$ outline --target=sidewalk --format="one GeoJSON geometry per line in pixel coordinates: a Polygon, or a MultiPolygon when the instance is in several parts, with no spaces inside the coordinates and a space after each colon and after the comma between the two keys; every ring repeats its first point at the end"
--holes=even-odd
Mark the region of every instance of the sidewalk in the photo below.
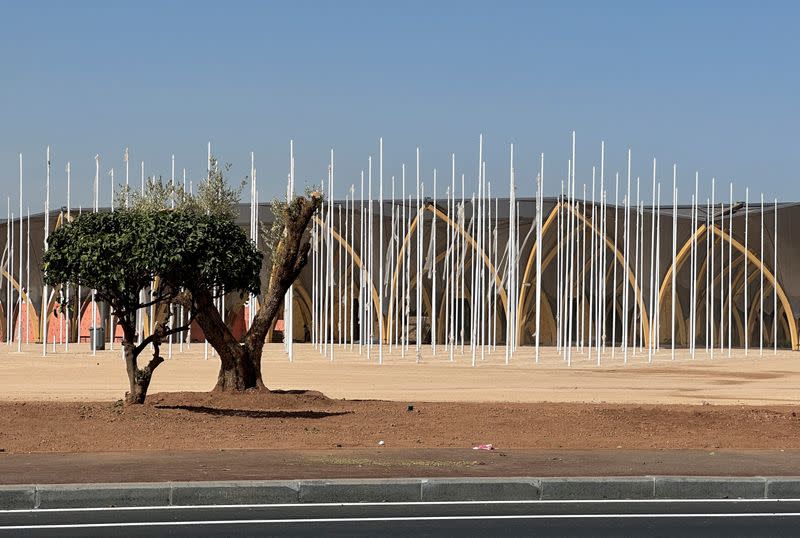
{"type": "Polygon", "coordinates": [[[301,450],[136,451],[132,452],[0,454],[0,484],[60,484],[196,481],[267,480],[335,479],[339,478],[516,477],[635,476],[670,475],[695,476],[795,476],[800,468],[800,450],[717,450],[495,450],[490,452],[466,449],[406,449],[376,448],[370,449],[301,450]]]}

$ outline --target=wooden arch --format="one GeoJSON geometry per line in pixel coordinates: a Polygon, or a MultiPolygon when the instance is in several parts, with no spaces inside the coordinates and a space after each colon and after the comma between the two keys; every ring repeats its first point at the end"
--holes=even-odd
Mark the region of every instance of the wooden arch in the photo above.
{"type": "MultiPolygon", "coordinates": [[[[351,246],[332,226],[330,227],[315,215],[312,219],[326,230],[329,228],[334,239],[342,245],[358,267],[363,270],[364,269],[362,261],[360,257],[351,246]]],[[[373,276],[370,271],[364,270],[369,276],[368,281],[370,286],[373,299],[373,303],[378,322],[385,328],[385,321],[382,315],[379,295],[371,277],[373,276]]],[[[383,333],[385,336],[386,332],[384,329],[383,333]]]]}
{"type": "MultiPolygon", "coordinates": [[[[630,267],[624,265],[624,256],[619,250],[614,248],[614,244],[606,235],[601,233],[587,217],[570,204],[558,202],[551,211],[542,227],[541,235],[542,239],[546,232],[556,218],[559,209],[564,208],[572,213],[587,227],[596,235],[598,239],[603,240],[608,248],[613,252],[618,262],[627,273],[629,284],[633,289],[634,295],[634,300],[638,302],[641,314],[641,322],[643,330],[644,345],[648,345],[649,337],[649,325],[648,314],[644,304],[640,288],[633,272],[630,267]]],[[[535,258],[536,252],[539,247],[538,243],[534,243],[528,258],[522,280],[523,284],[527,281],[535,258]]],[[[523,285],[518,305],[518,320],[522,309],[528,287],[523,285]]],[[[516,327],[519,339],[521,327],[516,327]]]]}
{"type": "MultiPolygon", "coordinates": [[[[765,278],[773,285],[786,315],[789,328],[791,345],[792,349],[797,349],[798,343],[798,336],[794,313],[790,303],[784,291],[769,268],[750,251],[745,249],[741,243],[716,226],[712,225],[709,231],[721,241],[727,242],[752,262],[757,269],[763,270],[765,278]]],[[[709,230],[706,225],[702,224],[687,240],[676,257],[674,265],[669,267],[662,281],[659,292],[659,306],[663,300],[671,281],[672,270],[678,271],[684,262],[687,255],[690,250],[693,239],[700,240],[709,230]]]]}
{"type": "Polygon", "coordinates": [[[390,299],[387,316],[387,319],[393,319],[394,310],[397,300],[395,292],[400,269],[400,263],[413,233],[417,226],[419,219],[425,210],[429,211],[442,220],[462,236],[469,244],[474,249],[479,251],[479,255],[495,281],[501,301],[505,309],[508,305],[508,298],[502,280],[499,275],[497,270],[483,249],[478,249],[477,242],[464,228],[453,221],[449,217],[430,202],[426,202],[417,213],[411,223],[401,245],[391,280],[390,295],[390,299]]]}

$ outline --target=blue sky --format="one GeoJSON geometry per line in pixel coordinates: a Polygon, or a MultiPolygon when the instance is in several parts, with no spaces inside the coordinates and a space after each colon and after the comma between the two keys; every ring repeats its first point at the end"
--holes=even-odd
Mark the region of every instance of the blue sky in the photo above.
{"type": "Polygon", "coordinates": [[[343,196],[384,137],[386,189],[404,161],[412,171],[415,147],[421,147],[423,178],[429,186],[433,167],[448,177],[450,152],[456,152],[458,172],[476,181],[478,134],[485,135],[487,171],[495,193],[508,194],[508,144],[514,142],[521,195],[531,195],[540,151],[545,153],[546,194],[555,194],[570,154],[570,131],[578,131],[577,181],[591,181],[591,166],[598,162],[600,141],[606,141],[608,175],[624,170],[627,147],[633,150],[635,175],[649,178],[652,157],[659,159],[659,178],[671,182],[671,163],[678,162],[680,199],[686,202],[697,169],[705,188],[713,175],[726,184],[733,179],[740,199],[745,185],[782,200],[796,200],[800,112],[800,40],[796,34],[800,10],[792,3],[606,2],[565,3],[502,2],[108,2],[3,2],[0,45],[0,193],[17,197],[17,153],[24,153],[25,204],[40,212],[46,145],[52,146],[54,207],[65,203],[65,162],[73,163],[73,205],[90,204],[95,153],[102,157],[102,197],[108,204],[110,167],[122,178],[122,150],[129,146],[135,177],[142,159],[147,174],[169,175],[171,153],[192,179],[203,176],[207,140],[218,157],[233,164],[234,180],[249,173],[249,151],[255,151],[262,201],[285,191],[289,138],[295,139],[298,185],[324,179],[330,147],[336,152],[337,196],[343,196]]]}

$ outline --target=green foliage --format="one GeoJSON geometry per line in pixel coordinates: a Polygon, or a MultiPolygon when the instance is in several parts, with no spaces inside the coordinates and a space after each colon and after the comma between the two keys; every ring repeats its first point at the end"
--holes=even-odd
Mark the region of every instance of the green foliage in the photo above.
{"type": "Polygon", "coordinates": [[[260,292],[260,271],[263,260],[263,255],[240,227],[227,217],[219,215],[185,212],[163,212],[170,217],[164,233],[170,236],[171,246],[171,264],[159,272],[159,276],[174,287],[182,287],[189,290],[208,289],[216,289],[228,292],[237,291],[256,294],[260,292]]]}
{"type": "Polygon", "coordinates": [[[160,178],[147,178],[144,193],[134,188],[122,186],[116,200],[116,207],[148,212],[171,209],[181,212],[210,215],[232,220],[237,217],[237,206],[246,180],[241,181],[237,188],[228,184],[225,175],[232,165],[226,164],[220,168],[216,159],[212,156],[210,174],[197,184],[195,193],[185,191],[183,185],[173,184],[160,178]]]}
{"type": "Polygon", "coordinates": [[[68,282],[96,290],[101,299],[108,301],[119,315],[132,312],[141,307],[139,291],[150,286],[157,277],[161,282],[157,296],[166,301],[181,288],[192,289],[202,286],[212,289],[258,293],[262,255],[239,227],[229,219],[217,215],[183,211],[157,211],[131,209],[107,213],[85,213],[54,231],[49,238],[44,260],[45,281],[49,286],[68,282]]]}

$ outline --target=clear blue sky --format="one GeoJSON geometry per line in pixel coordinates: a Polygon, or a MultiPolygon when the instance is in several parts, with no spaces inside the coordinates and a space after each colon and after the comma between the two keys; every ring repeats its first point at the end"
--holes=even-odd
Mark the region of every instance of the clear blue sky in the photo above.
{"type": "Polygon", "coordinates": [[[671,163],[678,162],[681,200],[687,200],[695,169],[707,185],[712,175],[735,184],[740,199],[745,184],[783,200],[797,200],[800,109],[799,29],[800,9],[788,2],[695,4],[636,2],[537,3],[483,2],[130,2],[124,7],[111,7],[112,2],[3,3],[0,44],[0,194],[17,196],[17,153],[25,154],[25,204],[40,212],[45,145],[53,147],[53,206],[65,203],[64,164],[72,161],[75,205],[90,203],[95,153],[102,155],[102,197],[108,204],[110,167],[122,178],[122,149],[129,146],[135,175],[142,159],[148,174],[169,174],[170,155],[196,179],[204,172],[206,144],[210,139],[216,155],[232,164],[235,179],[248,174],[250,151],[255,151],[263,201],[285,191],[289,138],[297,147],[297,183],[317,183],[325,177],[329,149],[334,147],[339,197],[377,151],[377,137],[384,137],[386,189],[404,161],[413,169],[415,146],[421,147],[424,180],[429,184],[434,166],[447,177],[450,152],[456,152],[458,170],[475,182],[478,134],[485,134],[487,169],[496,194],[508,193],[508,143],[515,142],[521,195],[532,195],[539,152],[545,152],[547,194],[554,194],[569,157],[571,130],[578,132],[578,181],[589,181],[591,165],[598,161],[600,140],[606,140],[608,173],[623,169],[628,146],[634,151],[634,174],[649,178],[651,158],[659,158],[660,177],[671,182],[671,163]]]}

